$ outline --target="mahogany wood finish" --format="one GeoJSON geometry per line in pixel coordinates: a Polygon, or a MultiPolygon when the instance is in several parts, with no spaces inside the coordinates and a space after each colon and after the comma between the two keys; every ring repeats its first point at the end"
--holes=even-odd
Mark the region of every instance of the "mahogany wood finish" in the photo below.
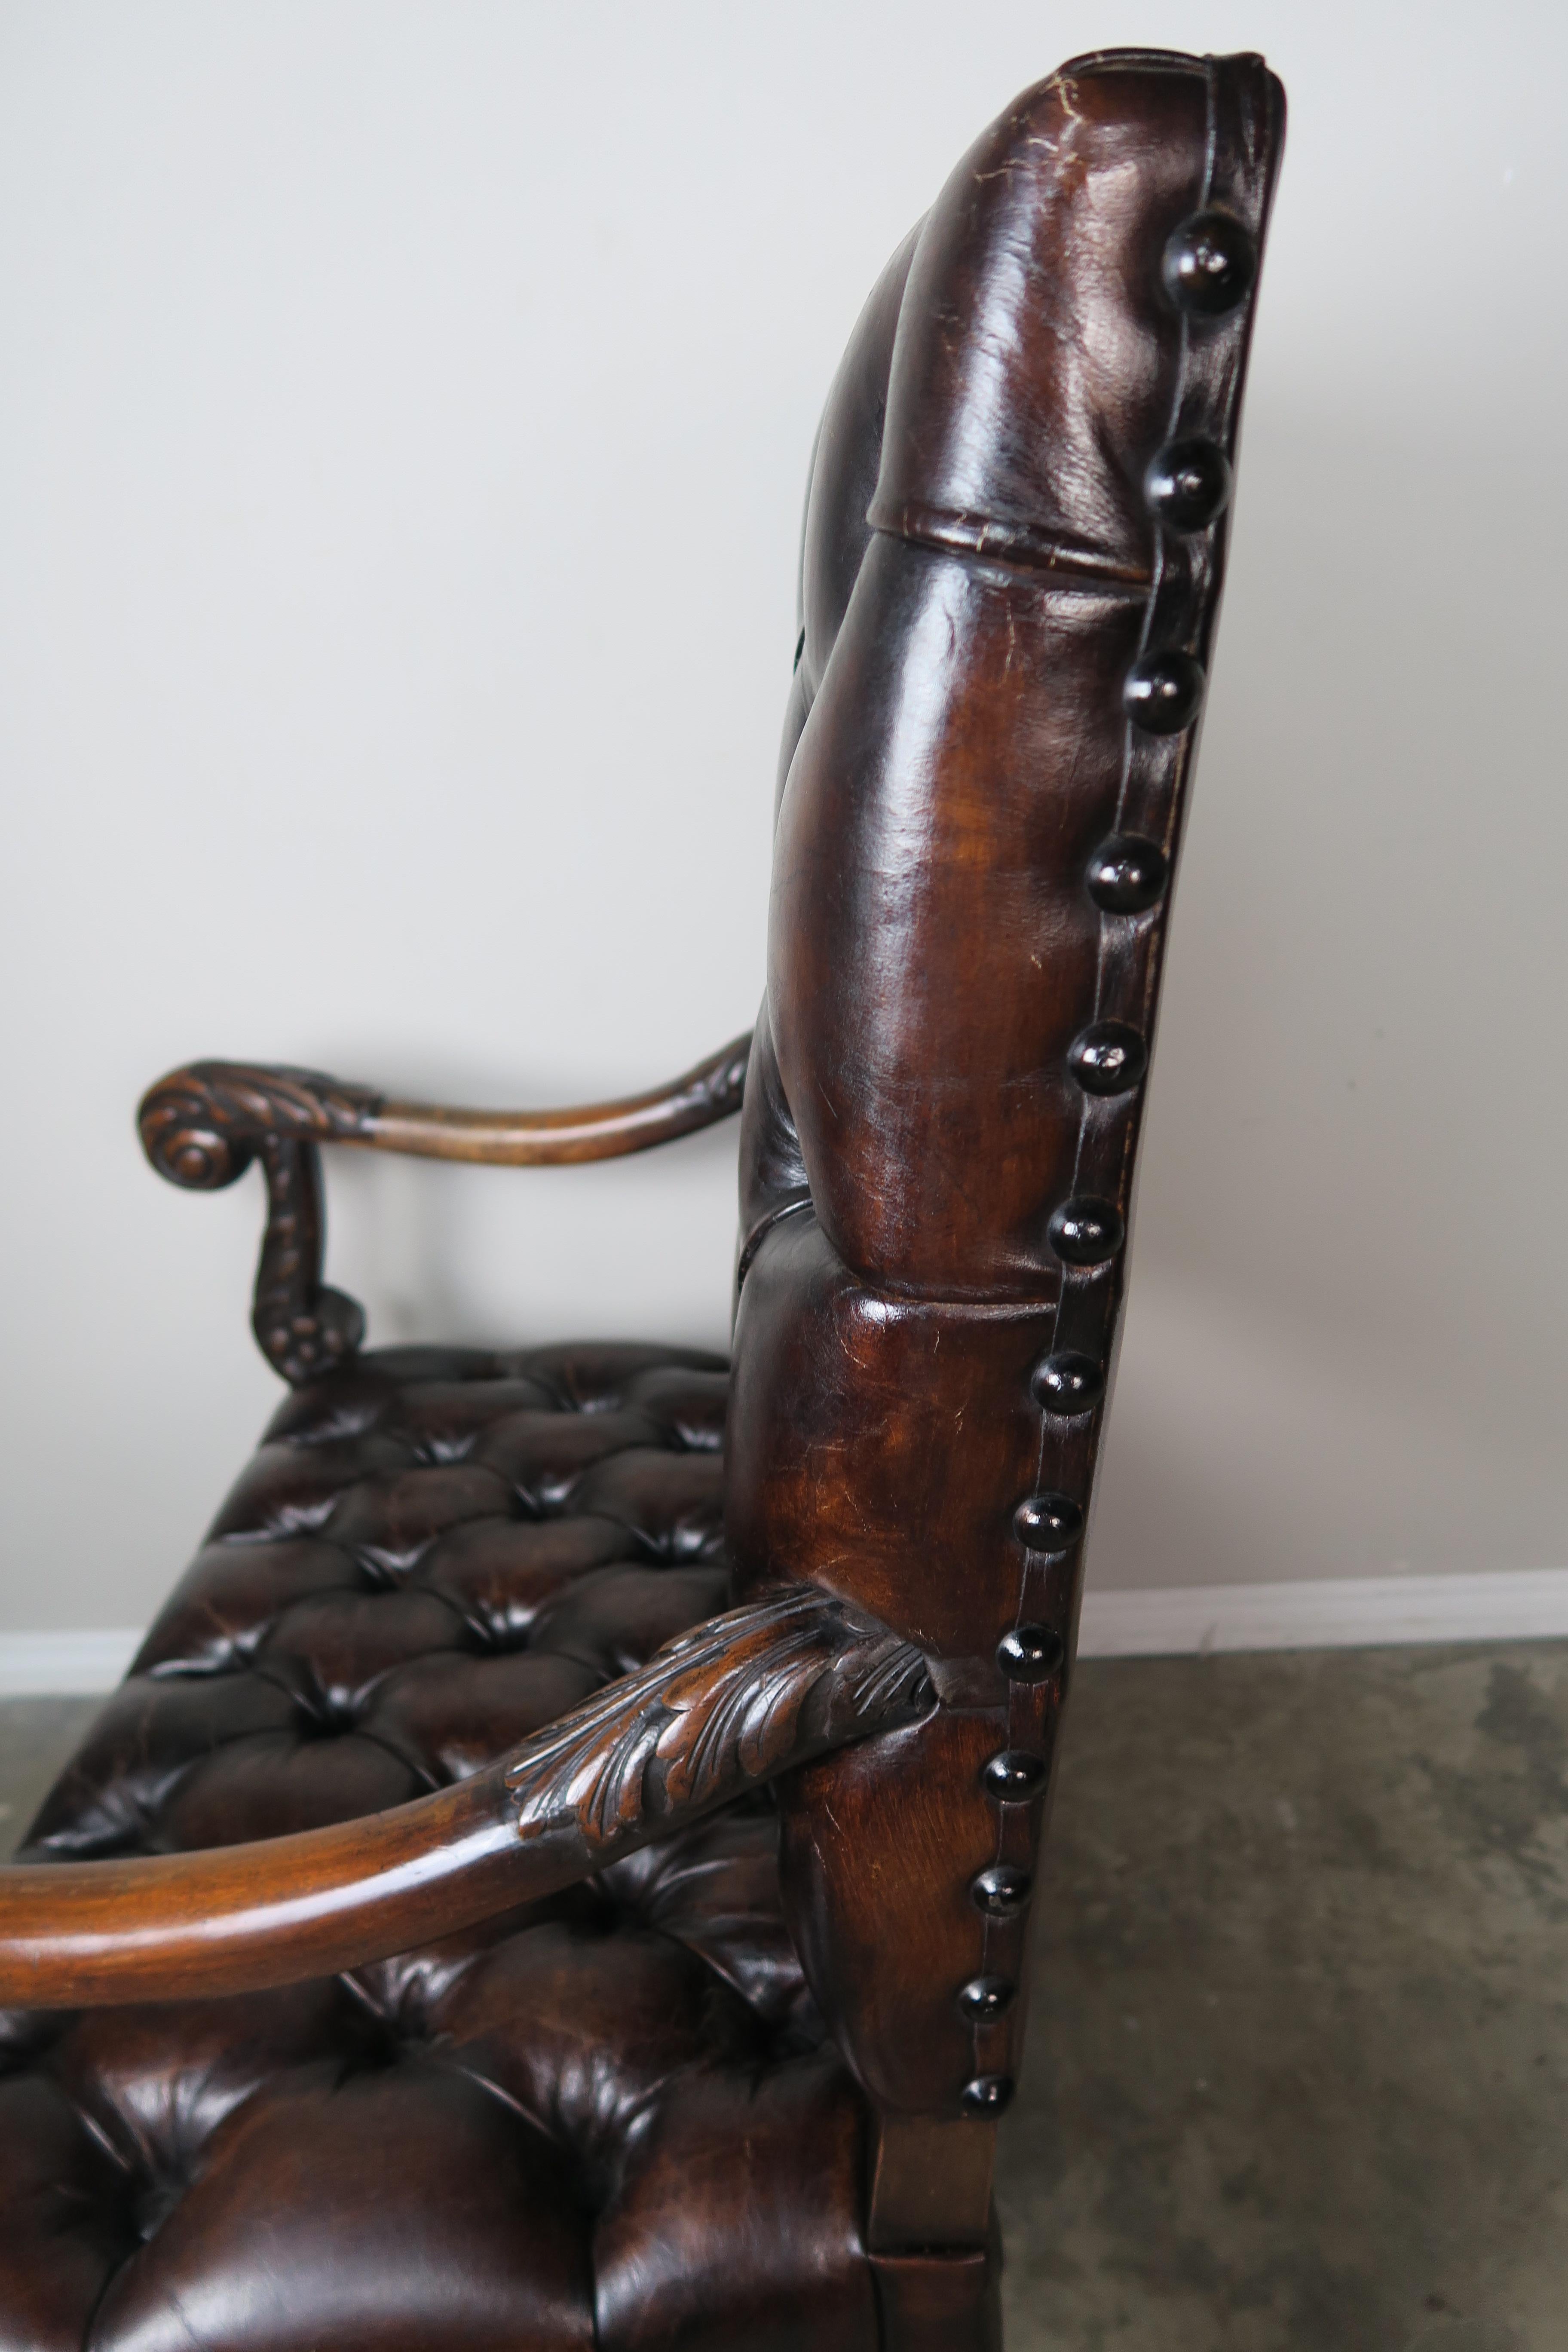
{"type": "Polygon", "coordinates": [[[806,1586],[740,1608],[678,1637],[638,1672],[623,1677],[486,1769],[434,1797],[320,1831],[193,1853],[58,1867],[0,1869],[0,2003],[72,2008],[138,1999],[224,1994],[291,1983],[399,1952],[554,1892],[737,1800],[792,1765],[930,1712],[934,1697],[921,1653],[839,1602],[806,1586]]]}
{"type": "Polygon", "coordinates": [[[868,2203],[867,2245],[873,2255],[906,2253],[932,2247],[985,2246],[991,2230],[995,2132],[984,2118],[936,2122],[924,2117],[889,2116],[882,2120],[868,2203]]]}
{"type": "Polygon", "coordinates": [[[364,1317],[357,1302],[321,1283],[325,1223],[317,1146],[331,1143],[476,1164],[526,1166],[573,1164],[622,1156],[681,1138],[740,1111],[751,1040],[748,1033],[668,1084],[637,1096],[573,1108],[511,1112],[463,1109],[406,1102],[306,1069],[203,1061],[168,1074],[147,1091],[137,1116],[143,1147],[153,1167],[174,1183],[197,1191],[225,1189],[259,1155],[268,1184],[268,1216],[255,1292],[252,1324],[260,1349],[281,1376],[296,1386],[353,1355],[363,1338],[364,1317]]]}
{"type": "Polygon", "coordinates": [[[755,1032],[667,1090],[593,1111],[507,1116],[407,1106],[307,1073],[200,1063],[160,1083],[142,1108],[148,1154],[175,1182],[215,1187],[260,1158],[270,1204],[255,1317],[263,1349],[294,1388],[105,1719],[44,1807],[24,1867],[0,1874],[0,1996],[31,2003],[0,2035],[0,2207],[41,2219],[0,2248],[0,2352],[142,2352],[193,2341],[229,2352],[449,2352],[504,2343],[620,2352],[999,2352],[994,2125],[1014,2092],[1026,2020],[1029,1932],[1120,1316],[1165,931],[1223,577],[1247,352],[1285,113],[1262,60],[1123,49],[1079,59],[1020,97],[978,141],[875,287],[828,397],[807,490],[798,644],[782,744],[766,994],[755,1032]],[[359,1310],[321,1283],[321,1143],[519,1164],[600,1157],[685,1132],[733,1108],[744,1076],[734,1365],[647,1349],[361,1351],[359,1310]],[[47,2011],[138,1993],[184,2006],[47,2011]]]}
{"type": "Polygon", "coordinates": [[[642,1094],[592,1105],[531,1111],[477,1110],[418,1104],[301,1069],[205,1061],[171,1072],[149,1089],[137,1114],[144,1148],[153,1165],[173,1182],[195,1189],[218,1189],[234,1181],[266,1138],[352,1145],[447,1160],[508,1166],[571,1164],[624,1156],[690,1133],[740,1111],[751,1039],[748,1032],[674,1080],[642,1094]]]}

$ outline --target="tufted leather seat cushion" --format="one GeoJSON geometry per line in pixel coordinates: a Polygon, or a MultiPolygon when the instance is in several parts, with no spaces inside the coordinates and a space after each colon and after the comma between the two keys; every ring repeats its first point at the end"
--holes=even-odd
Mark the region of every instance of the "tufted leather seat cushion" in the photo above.
{"type": "MultiPolygon", "coordinates": [[[[869,2274],[858,2239],[866,2124],[860,2096],[823,2033],[778,1910],[775,1815],[763,1809],[727,1814],[477,1932],[334,1979],[236,2000],[4,2019],[0,2043],[0,2352],[511,2352],[567,2347],[865,2350],[878,2340],[869,2274]]],[[[472,1772],[728,1599],[721,1529],[725,1367],[690,1350],[594,1346],[506,1354],[429,1349],[375,1352],[285,1402],[116,1696],[46,1802],[22,1853],[34,1861],[184,1849],[279,1834],[393,1806],[472,1772]]]]}

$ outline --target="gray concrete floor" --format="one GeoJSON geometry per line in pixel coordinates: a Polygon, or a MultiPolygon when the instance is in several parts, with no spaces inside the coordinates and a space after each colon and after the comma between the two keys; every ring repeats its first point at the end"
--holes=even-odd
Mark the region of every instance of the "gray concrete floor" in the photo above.
{"type": "Polygon", "coordinates": [[[1010,2352],[1561,2352],[1568,2344],[1568,1645],[1545,1643],[1088,1664],[1079,1672],[1040,1900],[1028,2061],[1017,2106],[1004,2125],[1002,2189],[1010,2352]]]}
{"type": "MultiPolygon", "coordinates": [[[[1568,1643],[1087,1664],[1080,1669],[1040,1901],[1028,2066],[1001,2156],[1010,2352],[1568,2352],[1568,1643]]],[[[32,1701],[0,1706],[0,1833],[14,1838],[92,1711],[92,1701],[32,1701]]]]}
{"type": "Polygon", "coordinates": [[[64,1762],[85,1733],[103,1703],[101,1698],[52,1697],[0,1701],[0,1853],[9,1855],[26,1830],[35,1812],[64,1762]]]}

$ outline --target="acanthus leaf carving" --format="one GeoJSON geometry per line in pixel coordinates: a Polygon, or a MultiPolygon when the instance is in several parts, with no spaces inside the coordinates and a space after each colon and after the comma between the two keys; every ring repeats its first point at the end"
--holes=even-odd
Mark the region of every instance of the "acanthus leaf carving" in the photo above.
{"type": "Polygon", "coordinates": [[[735,1609],[663,1648],[638,1673],[621,1678],[524,1743],[507,1768],[521,1840],[574,1835],[599,1860],[728,1801],[792,1765],[876,1731],[918,1719],[934,1702],[922,1653],[887,1628],[812,1585],[799,1584],[735,1609]]]}

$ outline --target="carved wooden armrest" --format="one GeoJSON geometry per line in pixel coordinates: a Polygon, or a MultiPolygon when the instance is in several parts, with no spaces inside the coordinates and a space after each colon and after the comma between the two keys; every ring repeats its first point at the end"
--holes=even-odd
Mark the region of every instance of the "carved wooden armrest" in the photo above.
{"type": "Polygon", "coordinates": [[[325,1223],[317,1146],[328,1142],[437,1159],[513,1166],[574,1163],[625,1155],[691,1133],[739,1111],[751,1042],[748,1033],[664,1087],[598,1105],[530,1112],[489,1112],[408,1103],[306,1070],[216,1062],[195,1062],[161,1078],[143,1097],[138,1116],[142,1145],[153,1167],[176,1185],[201,1190],[221,1190],[259,1158],[268,1187],[268,1217],[257,1279],[252,1320],[258,1346],[282,1377],[296,1386],[353,1355],[363,1337],[364,1317],[358,1303],[321,1282],[325,1223]]]}
{"type": "Polygon", "coordinates": [[[924,1715],[935,1702],[923,1655],[881,1625],[812,1586],[795,1586],[710,1620],[523,1743],[512,1754],[447,1790],[376,1815],[297,1835],[180,1855],[0,1868],[0,2004],[58,2007],[225,1994],[300,1980],[411,1948],[556,1891],[817,1755],[924,1715]]]}

